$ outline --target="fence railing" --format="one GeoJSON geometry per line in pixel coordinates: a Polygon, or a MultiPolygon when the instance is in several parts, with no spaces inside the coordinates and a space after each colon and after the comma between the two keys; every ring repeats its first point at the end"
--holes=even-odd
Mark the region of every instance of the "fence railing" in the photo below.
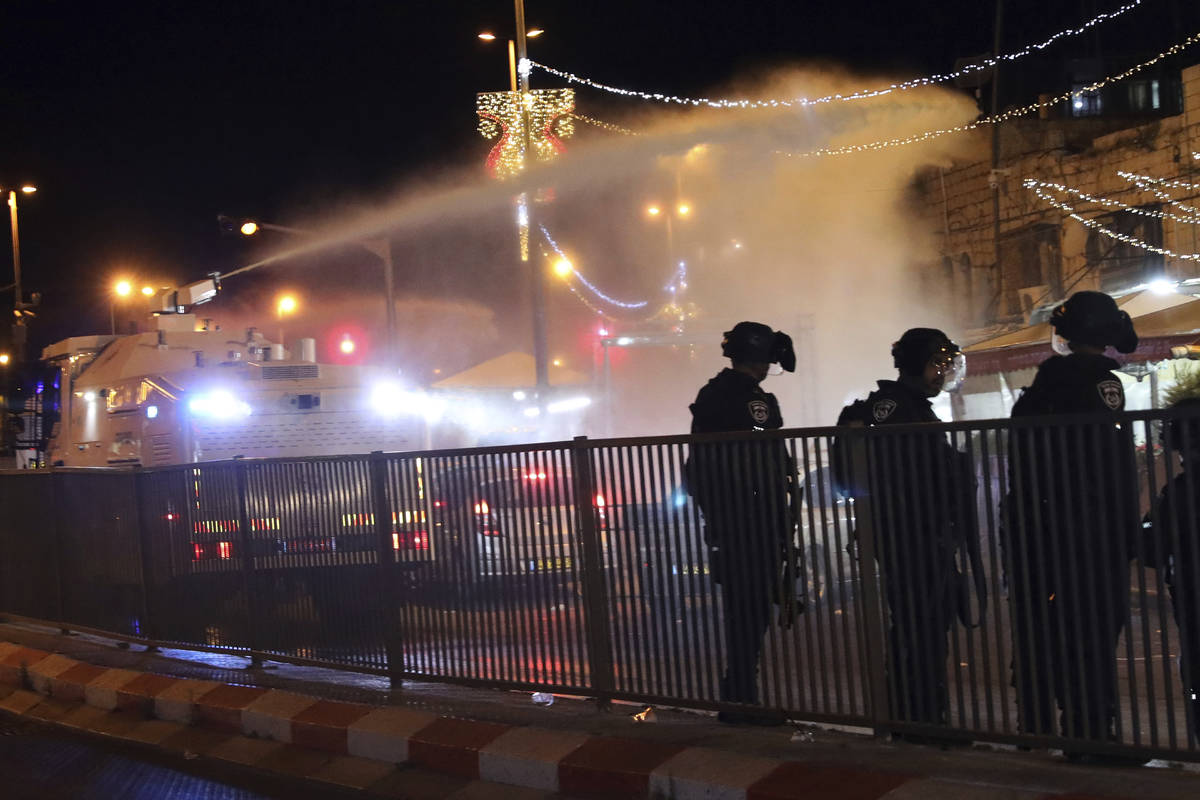
{"type": "Polygon", "coordinates": [[[4,614],[151,643],[221,651],[424,680],[556,692],[852,725],[886,731],[1196,760],[1200,678],[1200,470],[1200,418],[1146,411],[1112,417],[965,423],[571,442],[465,450],[277,460],[244,460],[139,470],[49,470],[0,474],[0,609],[4,614]]]}

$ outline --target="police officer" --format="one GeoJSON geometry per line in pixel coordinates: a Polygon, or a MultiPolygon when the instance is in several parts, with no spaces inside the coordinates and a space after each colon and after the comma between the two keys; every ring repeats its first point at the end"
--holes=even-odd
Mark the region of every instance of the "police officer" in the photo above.
{"type": "Polygon", "coordinates": [[[1180,637],[1180,669],[1185,697],[1188,703],[1188,723],[1193,736],[1200,739],[1200,381],[1192,380],[1191,393],[1171,404],[1171,408],[1179,414],[1168,421],[1162,434],[1166,452],[1179,454],[1183,469],[1164,487],[1146,521],[1150,535],[1144,563],[1163,571],[1180,637]]]}
{"type": "MultiPolygon", "coordinates": [[[[942,432],[912,432],[872,438],[868,444],[870,469],[875,477],[872,503],[876,549],[889,609],[888,675],[893,720],[938,725],[948,722],[948,695],[946,675],[947,638],[956,613],[969,625],[969,595],[956,558],[969,560],[981,609],[986,603],[986,585],[983,577],[974,512],[974,474],[968,459],[951,445],[942,432]]],[[[965,359],[958,346],[941,331],[933,328],[908,329],[892,347],[893,364],[898,370],[897,380],[882,380],[866,400],[847,405],[839,417],[837,425],[889,426],[940,422],[929,400],[944,390],[955,389],[965,375],[965,359]]],[[[942,741],[909,735],[913,741],[942,741]]]]}
{"type": "MultiPolygon", "coordinates": [[[[1110,421],[1079,423],[1064,418],[1057,426],[1015,426],[1010,437],[1010,493],[1004,526],[1006,565],[1013,615],[1014,675],[1021,731],[1034,734],[1053,733],[1052,704],[1058,700],[1063,736],[1104,741],[1112,738],[1117,698],[1115,651],[1129,601],[1129,557],[1138,520],[1133,443],[1127,431],[1110,421]]],[[[1013,419],[1050,415],[1115,415],[1124,409],[1125,399],[1121,382],[1112,371],[1120,365],[1104,353],[1109,345],[1126,354],[1137,348],[1138,338],[1130,319],[1107,294],[1083,290],[1072,295],[1051,314],[1054,355],[1039,365],[1033,384],[1024,391],[1012,410],[1013,419]]],[[[1071,759],[1086,758],[1069,752],[1071,759]]]]}
{"type": "MultiPolygon", "coordinates": [[[[793,470],[783,439],[768,439],[693,443],[685,469],[689,490],[703,514],[705,539],[710,551],[710,570],[723,591],[727,668],[720,687],[722,701],[757,704],[757,674],[758,662],[780,580],[781,569],[794,527],[790,504],[793,470]]],[[[761,323],[743,321],[724,334],[721,351],[732,363],[701,388],[692,406],[692,434],[767,431],[782,428],[783,422],[776,397],[760,388],[773,362],[790,372],[795,370],[795,357],[790,337],[761,323]]],[[[725,711],[718,718],[727,722],[783,722],[770,717],[725,711]]]]}

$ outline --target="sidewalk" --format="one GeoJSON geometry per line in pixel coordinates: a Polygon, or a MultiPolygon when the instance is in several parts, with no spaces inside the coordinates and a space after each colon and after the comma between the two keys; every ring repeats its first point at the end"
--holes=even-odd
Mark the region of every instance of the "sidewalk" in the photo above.
{"type": "Polygon", "coordinates": [[[1047,797],[1164,799],[1200,796],[1200,768],[1121,769],[1073,766],[1054,756],[991,746],[947,751],[810,727],[761,728],[718,725],[712,715],[656,709],[654,723],[636,723],[631,716],[641,708],[616,703],[607,713],[580,699],[558,698],[551,707],[535,706],[527,693],[467,689],[430,683],[410,683],[393,693],[383,678],[282,664],[249,671],[246,658],[172,650],[150,653],[86,635],[64,636],[47,629],[5,623],[0,630],[0,709],[161,746],[183,746],[188,752],[274,770],[389,797],[471,797],[628,797],[889,800],[940,798],[1027,800],[1047,797]],[[442,786],[415,795],[396,781],[419,773],[445,778],[442,786]]]}

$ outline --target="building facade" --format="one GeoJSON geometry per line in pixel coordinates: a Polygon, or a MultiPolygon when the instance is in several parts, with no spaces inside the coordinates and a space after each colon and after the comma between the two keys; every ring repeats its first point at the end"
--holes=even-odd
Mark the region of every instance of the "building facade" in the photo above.
{"type": "Polygon", "coordinates": [[[959,303],[961,327],[983,338],[985,333],[1037,321],[1040,312],[1076,290],[1093,289],[1119,293],[1160,278],[1177,281],[1200,276],[1200,262],[1179,256],[1200,254],[1200,84],[1199,64],[1181,70],[1173,80],[1143,79],[1113,85],[1104,95],[1076,94],[1066,117],[1014,120],[1000,125],[994,168],[992,158],[927,170],[919,178],[918,189],[929,222],[942,238],[941,279],[949,282],[959,303]],[[1025,184],[1027,179],[1043,182],[1042,191],[1070,209],[1060,208],[1025,184]],[[1069,216],[1072,212],[1093,222],[1093,228],[1069,216]],[[1105,103],[1113,109],[1119,96],[1119,112],[1106,115],[1105,103]],[[1138,212],[1120,209],[1107,201],[1125,204],[1138,212]]]}

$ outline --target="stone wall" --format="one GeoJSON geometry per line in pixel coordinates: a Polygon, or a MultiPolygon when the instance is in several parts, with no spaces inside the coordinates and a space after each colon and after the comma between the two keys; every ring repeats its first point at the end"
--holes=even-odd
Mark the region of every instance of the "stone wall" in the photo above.
{"type": "MultiPolygon", "coordinates": [[[[943,275],[954,284],[954,296],[963,299],[960,322],[971,328],[1027,319],[1031,307],[1052,302],[1074,290],[1103,287],[1096,257],[1108,257],[1103,288],[1116,292],[1125,275],[1113,268],[1113,240],[1094,233],[1089,262],[1089,229],[1021,184],[1028,177],[1062,184],[1082,192],[1136,206],[1163,202],[1150,191],[1142,191],[1117,173],[1122,171],[1195,183],[1200,182],[1200,160],[1192,157],[1200,148],[1200,63],[1182,71],[1184,113],[1131,127],[1110,119],[1018,120],[1001,128],[1001,160],[996,176],[992,174],[990,159],[926,171],[918,183],[928,222],[943,238],[943,275]],[[996,268],[994,201],[998,200],[1001,268],[996,268]]],[[[1200,225],[1163,219],[1161,229],[1162,248],[1180,254],[1200,253],[1200,225]]],[[[1200,262],[1166,256],[1161,266],[1166,276],[1176,279],[1200,277],[1200,262]]],[[[1057,195],[1085,218],[1103,217],[1114,210],[1070,196],[1057,195]]],[[[1200,206],[1195,189],[1171,189],[1171,198],[1200,206]]],[[[1134,217],[1126,212],[1115,217],[1113,225],[1130,225],[1134,217]]],[[[1190,215],[1186,209],[1164,205],[1164,210],[1182,218],[1190,215]]],[[[1127,259],[1117,262],[1136,270],[1139,261],[1127,259]]]]}

